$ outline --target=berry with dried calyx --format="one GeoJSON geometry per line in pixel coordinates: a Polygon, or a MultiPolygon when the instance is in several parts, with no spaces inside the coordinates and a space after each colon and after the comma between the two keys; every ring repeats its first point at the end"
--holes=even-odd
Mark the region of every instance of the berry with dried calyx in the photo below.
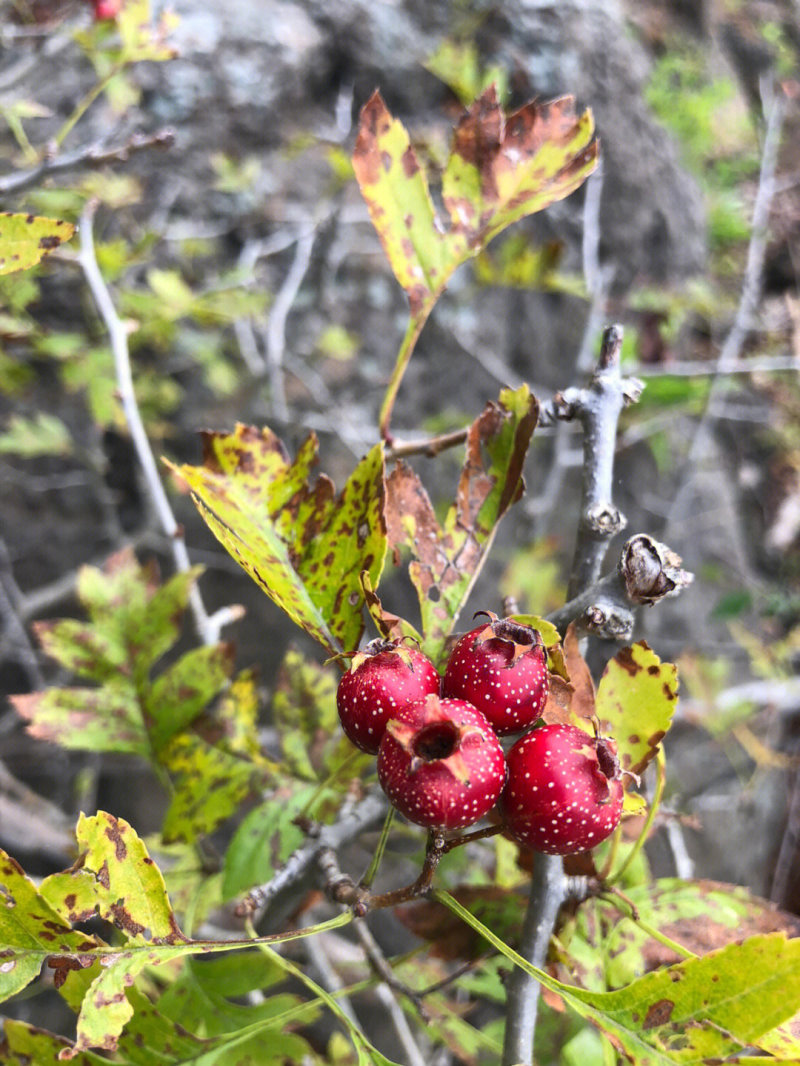
{"type": "Polygon", "coordinates": [[[552,724],[535,729],[518,740],[507,753],[508,779],[499,806],[505,824],[512,838],[538,851],[549,854],[566,855],[588,850],[609,836],[620,822],[623,804],[622,776],[615,742],[610,738],[590,735],[575,726],[552,724]]]}
{"type": "Polygon", "coordinates": [[[357,747],[371,754],[376,754],[388,720],[408,704],[440,691],[441,678],[432,662],[419,650],[400,643],[379,638],[370,642],[363,650],[352,657],[349,669],[341,677],[337,691],[337,707],[343,731],[357,747]]]}
{"type": "Polygon", "coordinates": [[[393,806],[412,822],[427,827],[445,830],[459,829],[474,824],[494,806],[502,790],[506,775],[505,759],[501,745],[486,719],[468,702],[429,695],[426,699],[409,705],[388,722],[378,755],[377,769],[380,784],[393,806]]]}
{"type": "Polygon", "coordinates": [[[534,724],[544,708],[549,688],[547,657],[539,632],[510,618],[500,619],[491,612],[477,612],[489,616],[489,622],[470,631],[457,642],[446,665],[442,689],[444,696],[468,700],[484,714],[498,735],[503,736],[520,731],[534,724]]]}

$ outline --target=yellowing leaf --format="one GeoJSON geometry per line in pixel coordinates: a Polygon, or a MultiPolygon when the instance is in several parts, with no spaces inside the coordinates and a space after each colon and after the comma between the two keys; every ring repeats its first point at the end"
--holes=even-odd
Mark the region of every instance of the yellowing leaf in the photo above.
{"type": "Polygon", "coordinates": [[[40,262],[44,256],[72,237],[75,231],[74,225],[66,221],[20,213],[1,212],[0,217],[0,275],[28,269],[40,262]]]}
{"type": "Polygon", "coordinates": [[[192,491],[198,509],[216,537],[243,568],[290,617],[332,653],[355,650],[363,630],[361,572],[366,569],[376,585],[382,571],[386,550],[384,510],[383,449],[379,444],[358,464],[337,498],[331,481],[322,474],[313,486],[307,483],[318,445],[313,435],[302,445],[294,462],[290,462],[279,439],[267,428],[260,430],[239,424],[232,434],[208,433],[204,434],[204,465],[174,468],[192,491]]]}
{"type": "Polygon", "coordinates": [[[599,683],[596,698],[596,712],[601,724],[601,731],[610,735],[617,741],[620,761],[623,769],[640,774],[655,756],[659,744],[670,726],[678,698],[677,669],[672,663],[663,663],[645,642],[641,641],[628,648],[624,648],[608,663],[599,683]]]}

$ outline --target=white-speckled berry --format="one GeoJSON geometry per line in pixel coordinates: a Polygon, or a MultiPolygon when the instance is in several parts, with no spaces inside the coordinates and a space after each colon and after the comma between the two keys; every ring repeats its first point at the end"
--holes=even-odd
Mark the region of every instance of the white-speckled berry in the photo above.
{"type": "Polygon", "coordinates": [[[421,651],[390,641],[376,640],[367,645],[366,649],[353,657],[350,668],[341,678],[337,690],[337,707],[342,728],[350,740],[359,748],[371,754],[377,754],[387,721],[408,704],[440,691],[441,679],[434,665],[421,651]]]}
{"type": "Polygon", "coordinates": [[[499,737],[512,734],[529,727],[539,718],[547,700],[549,685],[546,654],[537,631],[508,619],[499,619],[487,611],[491,621],[471,631],[457,642],[449,658],[444,674],[442,690],[444,696],[467,700],[483,713],[499,737]]]}
{"type": "Polygon", "coordinates": [[[591,849],[609,836],[620,822],[623,803],[623,790],[615,743],[608,738],[596,738],[574,726],[553,724],[534,729],[518,740],[507,753],[508,779],[499,804],[505,825],[513,838],[537,851],[550,854],[567,855],[591,849]],[[598,747],[608,757],[598,760],[598,747]]]}
{"type": "Polygon", "coordinates": [[[463,828],[476,822],[495,805],[505,782],[506,768],[503,750],[488,722],[474,707],[462,700],[443,699],[430,695],[425,699],[409,705],[390,720],[380,746],[377,767],[380,784],[393,806],[412,822],[427,827],[448,830],[463,828]]]}

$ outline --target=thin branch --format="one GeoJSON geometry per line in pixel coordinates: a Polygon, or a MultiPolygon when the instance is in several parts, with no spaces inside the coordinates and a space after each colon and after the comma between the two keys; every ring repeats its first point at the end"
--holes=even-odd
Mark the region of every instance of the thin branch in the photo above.
{"type": "Polygon", "coordinates": [[[395,441],[386,451],[386,457],[388,461],[415,455],[424,455],[428,457],[434,457],[444,450],[460,445],[467,440],[469,429],[467,427],[420,441],[395,441]]]}
{"type": "Polygon", "coordinates": [[[714,367],[706,408],[695,429],[684,463],[685,476],[673,500],[665,522],[665,537],[669,537],[676,524],[682,520],[692,492],[697,471],[707,459],[715,422],[719,416],[728,374],[738,368],[743,345],[753,325],[762,289],[769,217],[775,192],[775,174],[785,111],[785,99],[781,91],[772,92],[767,118],[758,185],[752,220],[752,232],[740,299],[734,322],[723,344],[714,367]]]}
{"type": "Polygon", "coordinates": [[[298,233],[295,255],[289,270],[270,310],[266,331],[267,369],[269,374],[274,411],[277,418],[285,422],[289,420],[289,414],[284,387],[283,364],[286,343],[285,330],[287,318],[296,298],[309,267],[316,233],[315,225],[307,225],[298,233]]]}
{"type": "Polygon", "coordinates": [[[382,983],[376,986],[376,993],[381,999],[388,1011],[398,1037],[404,1048],[409,1066],[427,1066],[426,1061],[416,1041],[395,993],[403,994],[411,1001],[424,1021],[428,1018],[420,997],[397,980],[379,945],[364,921],[360,920],[353,923],[353,929],[360,942],[369,963],[381,979],[382,983]]]}
{"type": "Polygon", "coordinates": [[[380,825],[385,817],[388,804],[382,793],[371,793],[345,815],[332,824],[323,826],[292,854],[283,866],[270,881],[252,890],[237,908],[239,913],[256,913],[256,924],[267,907],[279,894],[293,887],[327,851],[335,854],[337,850],[366,830],[380,825]]]}
{"type": "Polygon", "coordinates": [[[127,161],[133,154],[153,148],[160,149],[170,148],[174,144],[175,134],[172,129],[167,128],[150,135],[138,133],[133,135],[123,144],[112,147],[108,147],[97,143],[81,147],[71,152],[44,158],[37,166],[0,177],[0,196],[18,192],[41,183],[43,179],[53,174],[84,167],[94,168],[110,163],[127,161]]]}
{"type": "MultiPolygon", "coordinates": [[[[182,530],[175,518],[149,442],[136,399],[131,368],[126,327],[117,314],[110,292],[98,267],[92,231],[92,224],[97,205],[96,201],[89,201],[83,211],[80,224],[80,249],[79,262],[99,311],[108,331],[113,354],[119,397],[134,446],[160,524],[170,542],[176,567],[181,572],[189,571],[191,565],[182,530]]],[[[189,601],[198,634],[205,644],[217,643],[221,627],[241,616],[241,610],[234,607],[225,609],[213,616],[208,616],[198,588],[194,583],[190,592],[189,601]]]]}

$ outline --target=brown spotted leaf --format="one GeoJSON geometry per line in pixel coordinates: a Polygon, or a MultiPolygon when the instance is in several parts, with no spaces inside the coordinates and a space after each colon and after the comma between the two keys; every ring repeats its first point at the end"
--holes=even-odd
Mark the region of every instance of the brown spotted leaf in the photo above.
{"type": "Polygon", "coordinates": [[[541,210],[574,192],[596,167],[598,149],[591,112],[576,113],[574,98],[567,96],[548,102],[533,101],[506,117],[499,104],[495,86],[491,85],[470,108],[457,127],[442,183],[443,199],[451,217],[451,233],[464,235],[470,248],[482,248],[496,235],[517,220],[541,210]]]}
{"type": "Polygon", "coordinates": [[[670,726],[678,698],[677,669],[672,663],[663,663],[645,642],[641,641],[628,648],[623,648],[607,665],[598,686],[596,708],[602,732],[616,739],[622,768],[638,774],[642,772],[656,754],[659,745],[670,726]]]}
{"type": "Polygon", "coordinates": [[[143,842],[125,820],[101,811],[91,817],[81,814],[75,834],[82,860],[72,870],[46,878],[42,885],[42,894],[62,913],[68,906],[68,901],[73,892],[82,901],[93,898],[97,914],[120,929],[127,939],[137,942],[149,941],[175,943],[184,941],[168,899],[163,876],[151,859],[143,842]]]}
{"type": "Polygon", "coordinates": [[[69,222],[22,213],[0,212],[0,275],[28,269],[39,263],[44,256],[72,237],[75,231],[74,225],[69,222]]]}
{"type": "Polygon", "coordinates": [[[375,446],[356,467],[338,498],[329,479],[323,475],[312,486],[309,481],[311,467],[316,462],[317,442],[313,435],[302,445],[295,460],[290,462],[280,440],[268,429],[261,430],[239,424],[232,434],[204,433],[204,465],[172,468],[191,490],[199,511],[216,537],[259,586],[300,626],[332,653],[356,649],[363,630],[361,572],[366,569],[375,585],[382,571],[386,549],[383,509],[384,490],[382,445],[375,446]]]}
{"type": "MultiPolygon", "coordinates": [[[[787,940],[784,934],[757,935],[697,958],[692,958],[641,976],[618,990],[607,992],[583,988],[560,981],[523,959],[496,934],[447,893],[436,890],[433,895],[479,933],[507,959],[536,978],[543,986],[559,995],[572,1009],[602,1030],[627,1059],[656,1066],[696,1066],[713,1061],[739,1062],[763,1038],[771,1044],[774,1031],[794,1016],[800,1004],[800,939],[787,940]]],[[[797,1063],[797,1056],[783,1061],[797,1063]]]]}
{"type": "Polygon", "coordinates": [[[459,613],[481,569],[500,519],[523,492],[522,468],[538,414],[538,404],[526,385],[516,390],[502,389],[498,403],[490,402],[469,429],[465,457],[455,501],[440,527],[428,496],[417,475],[408,467],[399,462],[387,481],[386,521],[390,547],[408,547],[413,557],[408,569],[419,596],[426,650],[436,662],[442,655],[447,637],[454,628],[459,613]]]}
{"type": "Polygon", "coordinates": [[[0,1002],[5,1001],[22,990],[37,977],[48,956],[69,953],[77,960],[97,949],[101,942],[94,937],[72,929],[71,925],[36,887],[13,858],[0,849],[0,1002]]]}
{"type": "Polygon", "coordinates": [[[385,252],[399,282],[408,295],[412,315],[417,315],[424,306],[432,304],[467,251],[463,237],[452,243],[445,238],[431,198],[426,176],[420,166],[406,130],[389,112],[379,92],[375,91],[362,109],[353,159],[354,171],[385,252]]]}
{"type": "Polygon", "coordinates": [[[571,96],[541,104],[532,102],[506,118],[498,103],[495,85],[491,85],[471,106],[455,130],[450,156],[444,171],[442,193],[452,223],[447,231],[436,214],[427,182],[404,126],[390,114],[377,90],[362,109],[353,161],[356,176],[392,269],[409,298],[412,317],[425,317],[457,266],[483,249],[490,239],[518,219],[541,210],[575,190],[596,167],[597,149],[591,112],[577,115],[571,96]]]}
{"type": "Polygon", "coordinates": [[[551,687],[542,717],[547,724],[566,724],[576,726],[592,732],[589,720],[595,715],[595,688],[588,665],[580,653],[579,642],[574,624],[569,624],[564,637],[562,659],[568,681],[556,675],[551,677],[551,687]]]}

